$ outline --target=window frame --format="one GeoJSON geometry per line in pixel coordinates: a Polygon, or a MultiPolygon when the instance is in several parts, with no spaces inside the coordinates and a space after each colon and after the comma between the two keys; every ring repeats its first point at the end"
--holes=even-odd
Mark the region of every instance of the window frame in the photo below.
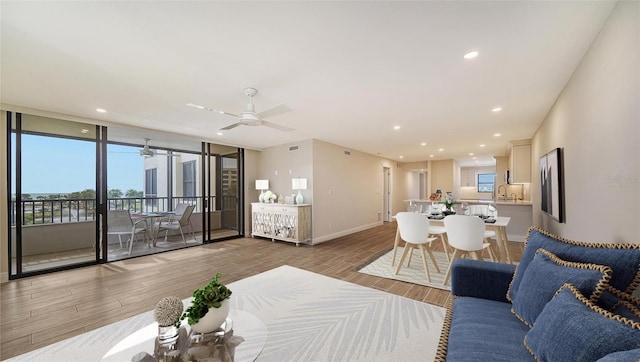
{"type": "Polygon", "coordinates": [[[496,174],[495,172],[493,173],[478,173],[476,176],[476,189],[478,193],[493,193],[495,189],[495,180],[496,174]],[[492,182],[481,182],[481,177],[484,176],[488,176],[489,174],[492,178],[492,182]],[[481,186],[487,186],[485,185],[490,185],[490,190],[481,190],[481,186]]]}

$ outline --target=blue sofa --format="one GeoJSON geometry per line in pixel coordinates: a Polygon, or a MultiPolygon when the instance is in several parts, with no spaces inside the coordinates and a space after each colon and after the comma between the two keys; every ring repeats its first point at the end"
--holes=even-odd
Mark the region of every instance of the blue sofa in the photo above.
{"type": "Polygon", "coordinates": [[[458,259],[452,263],[451,285],[453,297],[449,305],[435,361],[633,361],[640,362],[640,299],[630,295],[640,284],[640,245],[624,244],[583,243],[560,238],[533,226],[528,233],[523,255],[519,264],[515,265],[465,259],[458,259]]]}

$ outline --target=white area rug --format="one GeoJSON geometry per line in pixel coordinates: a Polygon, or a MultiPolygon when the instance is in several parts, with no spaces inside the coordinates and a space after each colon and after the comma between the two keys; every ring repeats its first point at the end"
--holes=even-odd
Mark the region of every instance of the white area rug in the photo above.
{"type": "Polygon", "coordinates": [[[428,254],[425,252],[432,282],[428,282],[422,262],[422,257],[418,249],[414,249],[410,266],[407,266],[407,259],[399,272],[396,276],[395,271],[400,260],[404,247],[399,247],[396,254],[396,260],[393,268],[391,265],[393,250],[389,251],[358,271],[362,273],[390,279],[408,282],[445,290],[450,290],[450,279],[447,285],[443,285],[444,276],[449,265],[446,255],[442,252],[432,251],[437,262],[441,273],[437,272],[428,254]]]}
{"type": "MultiPolygon", "coordinates": [[[[233,291],[232,308],[249,312],[261,319],[267,327],[267,336],[264,348],[256,360],[261,361],[427,361],[434,360],[445,312],[443,308],[331,278],[288,266],[283,266],[227,285],[233,291]]],[[[99,361],[108,350],[131,333],[153,322],[152,311],[142,314],[26,354],[14,358],[9,361],[99,361]]]]}

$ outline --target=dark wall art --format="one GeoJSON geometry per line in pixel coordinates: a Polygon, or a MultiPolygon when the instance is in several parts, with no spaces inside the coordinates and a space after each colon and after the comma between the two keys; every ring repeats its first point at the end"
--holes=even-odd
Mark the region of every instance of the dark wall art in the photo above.
{"type": "Polygon", "coordinates": [[[541,196],[541,210],[559,222],[565,222],[563,202],[564,198],[562,176],[562,153],[559,147],[540,157],[541,196]]]}

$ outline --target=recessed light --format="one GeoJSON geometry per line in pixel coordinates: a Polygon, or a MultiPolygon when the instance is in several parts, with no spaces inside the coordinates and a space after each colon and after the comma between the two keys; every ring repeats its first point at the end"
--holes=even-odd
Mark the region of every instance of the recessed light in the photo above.
{"type": "Polygon", "coordinates": [[[218,136],[222,136],[224,134],[221,132],[217,132],[217,133],[218,136]]]}
{"type": "Polygon", "coordinates": [[[496,133],[495,132],[494,137],[500,137],[501,135],[501,133],[496,133]]]}
{"type": "Polygon", "coordinates": [[[478,158],[476,157],[472,157],[473,160],[476,160],[478,158]]]}
{"type": "Polygon", "coordinates": [[[439,148],[438,150],[439,152],[443,152],[444,150],[444,148],[439,148]]]}
{"type": "Polygon", "coordinates": [[[401,155],[400,154],[399,158],[402,159],[405,157],[401,155]]]}
{"type": "Polygon", "coordinates": [[[96,112],[102,113],[106,113],[106,110],[101,108],[96,108],[96,112]]]}
{"type": "Polygon", "coordinates": [[[500,107],[494,107],[492,110],[492,112],[496,113],[501,111],[503,109],[500,107]]]}
{"type": "Polygon", "coordinates": [[[435,156],[432,154],[430,154],[429,157],[432,158],[435,156]]]}
{"type": "Polygon", "coordinates": [[[471,156],[474,156],[474,153],[472,152],[467,155],[471,156]]]}
{"type": "Polygon", "coordinates": [[[465,59],[472,59],[477,57],[479,53],[476,51],[473,51],[466,53],[464,56],[465,59]]]}
{"type": "Polygon", "coordinates": [[[85,128],[83,128],[82,130],[81,128],[81,133],[84,134],[90,133],[89,132],[89,130],[85,128]]]}
{"type": "Polygon", "coordinates": [[[399,127],[401,126],[397,125],[392,128],[395,130],[397,130],[401,128],[399,127]]]}
{"type": "Polygon", "coordinates": [[[422,146],[426,146],[428,144],[426,142],[422,142],[420,145],[422,146]]]}
{"type": "Polygon", "coordinates": [[[487,146],[484,144],[480,144],[479,147],[483,148],[483,147],[487,146]]]}

